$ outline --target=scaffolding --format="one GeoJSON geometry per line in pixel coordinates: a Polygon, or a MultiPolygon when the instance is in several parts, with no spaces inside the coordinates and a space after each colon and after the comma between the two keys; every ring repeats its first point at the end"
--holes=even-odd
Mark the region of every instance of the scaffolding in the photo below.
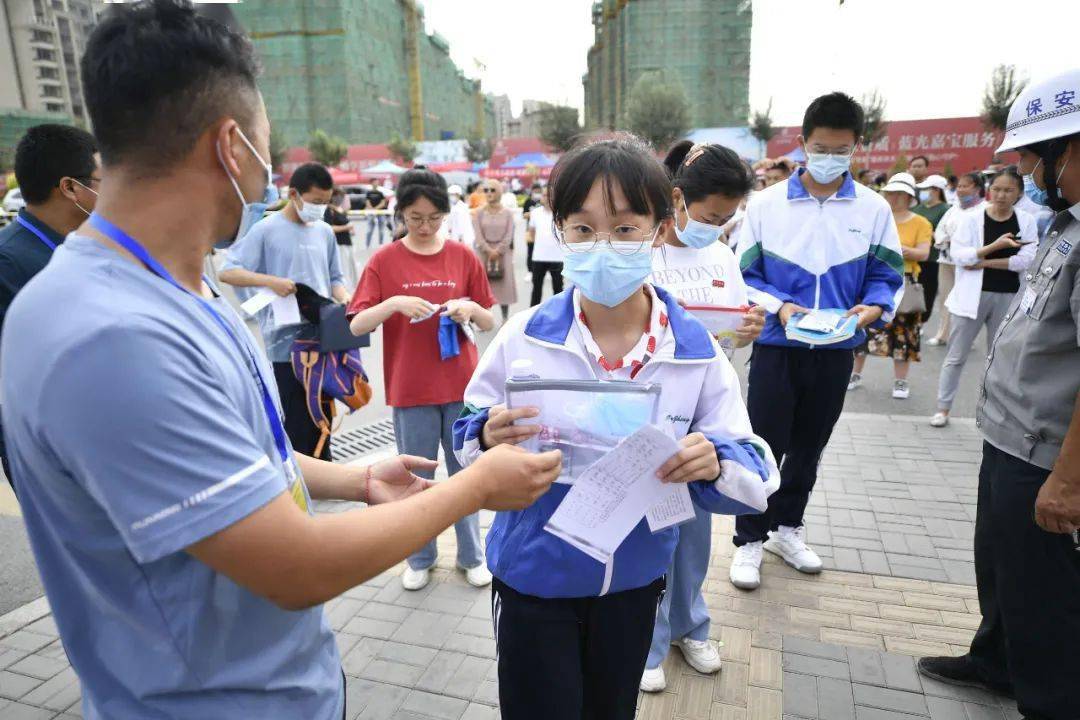
{"type": "Polygon", "coordinates": [[[278,0],[244,0],[234,11],[254,42],[264,68],[260,84],[272,125],[289,145],[304,145],[316,128],[354,143],[385,143],[395,134],[420,140],[469,137],[478,127],[494,127],[491,101],[482,97],[477,108],[478,86],[450,60],[448,44],[441,37],[424,33],[422,8],[413,0],[298,0],[285,3],[278,0]]]}
{"type": "Polygon", "coordinates": [[[616,128],[620,123],[630,89],[643,74],[661,71],[667,80],[681,84],[690,101],[690,120],[693,127],[741,126],[746,124],[749,113],[749,70],[752,15],[750,5],[743,0],[599,0],[593,4],[594,43],[588,54],[588,71],[584,79],[586,120],[592,127],[616,128]]]}

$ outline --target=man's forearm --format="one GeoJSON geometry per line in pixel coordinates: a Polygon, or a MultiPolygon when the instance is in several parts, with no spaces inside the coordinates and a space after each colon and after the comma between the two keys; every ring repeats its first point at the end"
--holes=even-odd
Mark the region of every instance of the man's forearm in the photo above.
{"type": "Polygon", "coordinates": [[[332,292],[333,299],[342,304],[348,303],[350,297],[347,289],[342,285],[336,284],[332,286],[332,292]]]}
{"type": "Polygon", "coordinates": [[[1074,403],[1074,408],[1069,426],[1066,433],[1059,456],[1055,465],[1055,475],[1068,484],[1080,484],[1080,393],[1074,403]]]}
{"type": "Polygon", "coordinates": [[[242,268],[233,268],[219,272],[219,278],[221,281],[236,287],[269,287],[272,283],[280,278],[271,275],[253,272],[242,268]]]}
{"type": "Polygon", "coordinates": [[[304,565],[307,569],[297,580],[307,585],[299,604],[306,607],[323,603],[387,570],[410,556],[459,519],[480,510],[482,501],[468,467],[450,480],[403,500],[363,509],[314,517],[309,533],[305,533],[307,542],[304,565]]]}
{"type": "Polygon", "coordinates": [[[1009,270],[1009,258],[1000,258],[998,259],[981,260],[975,267],[977,269],[992,269],[1009,270]]]}
{"type": "Polygon", "coordinates": [[[339,465],[299,453],[293,453],[311,497],[317,500],[340,500],[364,502],[366,468],[365,466],[339,465]]]}

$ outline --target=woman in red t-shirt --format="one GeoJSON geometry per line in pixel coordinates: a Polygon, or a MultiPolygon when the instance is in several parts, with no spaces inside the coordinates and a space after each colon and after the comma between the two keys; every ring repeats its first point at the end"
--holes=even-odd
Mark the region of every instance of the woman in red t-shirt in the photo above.
{"type": "MultiPolygon", "coordinates": [[[[428,169],[414,169],[403,174],[397,192],[397,213],[408,232],[401,240],[381,248],[368,261],[348,309],[353,333],[360,335],[383,325],[383,359],[387,404],[392,407],[398,452],[436,459],[441,440],[450,476],[461,469],[454,454],[452,428],[463,408],[464,390],[478,362],[478,349],[458,327],[443,328],[443,332],[457,333],[459,351],[443,359],[449,347],[440,349],[440,325],[446,317],[462,326],[471,324],[486,332],[495,326],[490,308],[496,304],[483,267],[474,252],[460,243],[448,242],[438,232],[450,207],[445,179],[428,169]]],[[[472,514],[455,523],[458,549],[457,561],[471,584],[480,587],[491,583],[480,541],[478,515],[472,514]]],[[[435,540],[410,557],[402,580],[404,588],[415,591],[425,586],[438,555],[435,540]]]]}

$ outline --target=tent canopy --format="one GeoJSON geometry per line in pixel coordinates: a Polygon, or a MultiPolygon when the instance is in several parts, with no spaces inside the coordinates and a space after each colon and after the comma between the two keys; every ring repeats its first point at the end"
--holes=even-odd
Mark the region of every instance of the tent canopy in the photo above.
{"type": "Polygon", "coordinates": [[[376,164],[363,169],[362,174],[367,176],[376,175],[400,175],[407,171],[407,169],[396,164],[389,160],[384,160],[376,164]]]}

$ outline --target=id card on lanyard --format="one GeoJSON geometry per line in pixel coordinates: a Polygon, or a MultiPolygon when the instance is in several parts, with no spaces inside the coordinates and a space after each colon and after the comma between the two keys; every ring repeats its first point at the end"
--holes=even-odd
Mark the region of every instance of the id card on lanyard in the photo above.
{"type": "Polygon", "coordinates": [[[184,287],[136,240],[118,227],[94,212],[88,220],[91,225],[136,257],[151,272],[194,300],[208,313],[242,353],[246,354],[252,366],[265,411],[286,476],[292,498],[303,511],[308,512],[307,496],[290,453],[282,420],[274,404],[254,353],[249,344],[238,337],[228,322],[209,302],[184,287]]]}

